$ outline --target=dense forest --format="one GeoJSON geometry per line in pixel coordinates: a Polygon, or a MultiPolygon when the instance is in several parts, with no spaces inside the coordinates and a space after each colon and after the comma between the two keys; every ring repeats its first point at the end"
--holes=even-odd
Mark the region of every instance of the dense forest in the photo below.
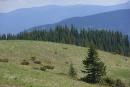
{"type": "Polygon", "coordinates": [[[110,52],[127,56],[130,56],[130,45],[128,35],[124,35],[120,32],[117,32],[105,30],[85,29],[78,29],[73,26],[69,27],[65,26],[58,26],[54,28],[56,29],[45,29],[33,28],[33,30],[31,31],[27,31],[21,32],[17,34],[4,34],[0,35],[0,40],[31,40],[46,41],[57,42],[59,43],[72,44],[80,46],[86,47],[90,45],[90,43],[96,46],[96,48],[106,51],[110,52]]]}

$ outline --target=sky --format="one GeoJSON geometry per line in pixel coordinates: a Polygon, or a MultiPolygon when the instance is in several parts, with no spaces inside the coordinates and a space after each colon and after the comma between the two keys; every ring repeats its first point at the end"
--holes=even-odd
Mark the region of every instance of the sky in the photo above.
{"type": "Polygon", "coordinates": [[[0,0],[0,12],[8,12],[18,9],[23,8],[27,8],[36,7],[50,5],[74,5],[78,4],[93,5],[106,5],[104,6],[115,5],[125,3],[129,1],[130,0],[0,0]]]}

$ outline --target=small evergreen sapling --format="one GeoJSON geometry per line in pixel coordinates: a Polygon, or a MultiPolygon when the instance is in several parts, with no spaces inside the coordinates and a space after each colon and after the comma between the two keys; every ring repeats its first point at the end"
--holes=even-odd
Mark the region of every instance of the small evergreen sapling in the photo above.
{"type": "Polygon", "coordinates": [[[72,78],[76,78],[77,74],[73,65],[73,63],[70,64],[69,72],[69,76],[72,78]]]}

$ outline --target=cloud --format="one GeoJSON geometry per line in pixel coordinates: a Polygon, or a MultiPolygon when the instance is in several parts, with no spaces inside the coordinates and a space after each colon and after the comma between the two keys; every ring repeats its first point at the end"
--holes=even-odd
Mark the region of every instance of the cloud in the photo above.
{"type": "Polygon", "coordinates": [[[69,5],[82,4],[86,4],[91,5],[89,4],[100,5],[114,5],[128,2],[130,0],[0,0],[0,12],[6,12],[21,8],[25,8],[37,6],[52,5],[52,4],[55,5],[69,5]]]}

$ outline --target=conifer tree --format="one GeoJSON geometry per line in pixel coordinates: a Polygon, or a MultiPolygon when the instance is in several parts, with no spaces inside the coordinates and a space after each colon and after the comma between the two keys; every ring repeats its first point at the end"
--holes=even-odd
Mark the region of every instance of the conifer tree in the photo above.
{"type": "Polygon", "coordinates": [[[70,64],[69,72],[69,76],[72,78],[76,78],[76,76],[77,74],[73,65],[73,63],[70,64]]]}
{"type": "Polygon", "coordinates": [[[85,68],[82,72],[86,74],[86,76],[81,79],[84,81],[90,83],[99,83],[104,75],[106,75],[106,68],[103,62],[102,63],[98,57],[98,55],[94,47],[92,46],[91,45],[88,51],[88,58],[87,56],[85,60],[83,60],[84,68],[85,68]]]}

